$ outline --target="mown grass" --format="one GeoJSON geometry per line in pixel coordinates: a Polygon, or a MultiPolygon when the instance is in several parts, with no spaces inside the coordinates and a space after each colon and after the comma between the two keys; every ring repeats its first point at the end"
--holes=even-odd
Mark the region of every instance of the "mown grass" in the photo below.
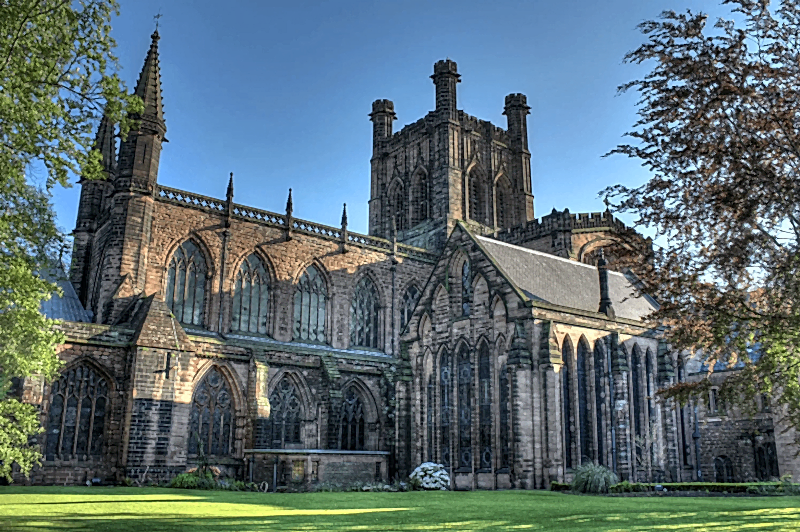
{"type": "Polygon", "coordinates": [[[573,495],[539,491],[270,494],[240,492],[212,492],[146,488],[20,487],[0,487],[0,531],[58,530],[63,531],[154,531],[235,532],[273,530],[321,531],[522,530],[593,531],[646,531],[661,530],[706,531],[800,530],[800,497],[701,498],[651,497],[621,498],[573,495]]]}

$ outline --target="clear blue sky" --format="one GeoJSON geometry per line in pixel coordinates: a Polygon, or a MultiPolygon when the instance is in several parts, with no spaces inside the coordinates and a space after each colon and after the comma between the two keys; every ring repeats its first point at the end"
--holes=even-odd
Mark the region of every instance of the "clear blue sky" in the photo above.
{"type": "MultiPolygon", "coordinates": [[[[124,79],[132,89],[143,62],[154,25],[152,16],[161,10],[160,55],[168,143],[162,151],[159,183],[223,199],[229,172],[235,172],[235,202],[283,213],[289,186],[293,188],[295,216],[334,226],[339,225],[342,203],[347,202],[351,231],[367,233],[372,125],[368,117],[373,99],[393,99],[398,118],[394,131],[422,117],[435,106],[431,75],[434,61],[448,57],[456,61],[463,80],[458,87],[458,108],[503,127],[507,126],[502,112],[505,94],[526,93],[530,107],[529,138],[536,217],[567,207],[574,213],[603,210],[597,191],[614,183],[639,184],[649,177],[637,162],[620,156],[603,158],[635,120],[635,94],[617,96],[615,87],[644,73],[644,68],[621,63],[625,53],[644,41],[635,25],[668,9],[725,13],[717,1],[686,0],[434,1],[299,1],[121,0],[121,14],[112,23],[124,79]]],[[[74,228],[80,187],[54,191],[59,224],[68,231],[74,228]]]]}

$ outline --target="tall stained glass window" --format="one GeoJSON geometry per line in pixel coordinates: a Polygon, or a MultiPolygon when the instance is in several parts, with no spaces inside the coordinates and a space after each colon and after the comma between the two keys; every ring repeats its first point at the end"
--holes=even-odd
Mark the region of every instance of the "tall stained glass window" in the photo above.
{"type": "Polygon", "coordinates": [[[293,339],[322,343],[326,342],[325,331],[327,293],[326,283],[316,268],[312,265],[308,267],[301,277],[296,288],[294,300],[294,324],[293,339]]]}
{"type": "Polygon", "coordinates": [[[572,452],[573,437],[572,430],[573,423],[572,386],[572,379],[571,370],[573,353],[570,345],[565,338],[564,345],[562,352],[563,364],[561,369],[562,379],[562,393],[564,440],[564,452],[565,468],[569,468],[573,467],[572,452]]]}
{"type": "Polygon", "coordinates": [[[269,308],[269,276],[262,262],[254,253],[245,259],[240,267],[235,280],[232,314],[232,330],[252,333],[267,334],[267,324],[269,308]]]}
{"type": "Polygon", "coordinates": [[[218,368],[212,367],[206,374],[194,392],[189,422],[189,444],[188,451],[190,455],[199,455],[201,445],[205,455],[218,456],[229,456],[233,450],[235,426],[232,404],[232,394],[228,384],[218,368]]]}
{"type": "Polygon", "coordinates": [[[586,342],[582,339],[579,343],[577,357],[577,378],[580,436],[581,464],[592,460],[593,455],[593,426],[590,414],[591,409],[589,401],[589,384],[587,363],[589,363],[590,351],[586,342]]]}
{"type": "Polygon", "coordinates": [[[471,294],[472,285],[471,284],[472,278],[469,260],[465,260],[462,265],[461,278],[461,291],[462,313],[463,316],[470,316],[471,294]]]}
{"type": "Polygon", "coordinates": [[[451,354],[444,352],[441,359],[440,376],[440,402],[441,406],[440,417],[441,459],[442,465],[449,466],[451,462],[451,421],[453,404],[451,395],[452,393],[452,379],[451,354]]]}
{"type": "Polygon", "coordinates": [[[345,391],[343,398],[343,404],[340,428],[340,449],[347,450],[365,450],[365,429],[366,427],[362,402],[360,396],[352,386],[345,391]]]}
{"type": "Polygon", "coordinates": [[[109,406],[109,386],[107,381],[88,365],[83,364],[65,371],[52,385],[45,442],[45,457],[47,461],[97,458],[102,456],[103,451],[105,419],[109,406]]]}
{"type": "Polygon", "coordinates": [[[510,391],[507,365],[503,364],[499,377],[499,417],[500,415],[499,424],[500,468],[502,469],[510,467],[510,391]]]}
{"type": "Polygon", "coordinates": [[[480,405],[480,469],[491,469],[493,452],[492,447],[492,400],[491,373],[491,359],[488,345],[484,341],[481,345],[478,352],[478,362],[480,405]]]}
{"type": "Polygon", "coordinates": [[[351,303],[351,318],[350,345],[354,346],[374,348],[380,348],[379,319],[379,303],[377,291],[370,277],[364,276],[357,283],[351,303]]]}
{"type": "Polygon", "coordinates": [[[170,262],[168,272],[166,294],[166,303],[180,323],[192,325],[203,325],[204,319],[204,307],[207,271],[207,264],[199,248],[191,240],[187,240],[176,249],[170,262]]]}
{"type": "Polygon", "coordinates": [[[405,329],[405,328],[418,301],[419,301],[420,293],[419,289],[414,285],[410,285],[403,294],[401,304],[400,314],[401,330],[405,329]]]}
{"type": "Polygon", "coordinates": [[[604,373],[605,363],[605,353],[600,339],[595,342],[594,357],[594,383],[595,413],[597,428],[597,462],[601,465],[605,465],[605,454],[604,449],[605,431],[603,411],[605,383],[604,373]]]}
{"type": "Polygon", "coordinates": [[[432,373],[428,378],[427,386],[426,417],[426,435],[427,461],[432,462],[434,458],[434,399],[435,388],[434,383],[434,376],[432,373]]]}
{"type": "Polygon", "coordinates": [[[288,377],[284,376],[270,395],[269,435],[268,440],[271,448],[283,448],[288,444],[302,444],[301,433],[301,404],[295,387],[288,377]]]}
{"type": "Polygon", "coordinates": [[[470,352],[466,345],[462,345],[458,358],[458,399],[459,421],[459,467],[464,468],[472,468],[472,441],[471,437],[472,425],[472,365],[470,359],[470,352]]]}

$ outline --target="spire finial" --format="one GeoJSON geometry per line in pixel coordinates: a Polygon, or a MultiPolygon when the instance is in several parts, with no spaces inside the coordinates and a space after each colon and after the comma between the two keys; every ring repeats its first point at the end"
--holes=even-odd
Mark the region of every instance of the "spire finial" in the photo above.
{"type": "Polygon", "coordinates": [[[160,21],[159,19],[163,16],[160,11],[153,17],[153,18],[155,22],[155,30],[152,36],[154,40],[156,40],[160,37],[158,32],[160,21]]]}
{"type": "Polygon", "coordinates": [[[346,228],[348,224],[347,212],[346,207],[346,203],[344,203],[343,206],[343,211],[341,220],[341,224],[343,228],[346,228]]]}
{"type": "Polygon", "coordinates": [[[286,210],[287,216],[291,216],[293,212],[293,207],[292,190],[290,187],[286,206],[286,210]]]}
{"type": "Polygon", "coordinates": [[[230,172],[230,174],[229,181],[227,191],[227,196],[229,200],[233,197],[233,172],[230,172]]]}

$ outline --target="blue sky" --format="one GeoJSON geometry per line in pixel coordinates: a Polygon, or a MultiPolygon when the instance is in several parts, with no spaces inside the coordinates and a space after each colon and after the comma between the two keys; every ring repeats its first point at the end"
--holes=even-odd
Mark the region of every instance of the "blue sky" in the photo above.
{"type": "MultiPolygon", "coordinates": [[[[623,55],[644,41],[635,25],[668,9],[725,13],[717,1],[686,0],[522,1],[295,1],[121,0],[121,13],[112,23],[124,79],[132,89],[146,54],[154,24],[153,15],[161,11],[160,54],[168,144],[163,148],[159,176],[160,184],[224,199],[229,172],[235,172],[235,202],[278,212],[284,211],[288,188],[293,187],[295,217],[338,226],[343,202],[347,203],[351,231],[367,233],[371,129],[368,115],[373,99],[393,99],[398,117],[394,131],[424,116],[435,105],[431,75],[434,61],[448,57],[456,61],[463,80],[458,87],[458,108],[503,127],[507,126],[502,111],[505,94],[526,93],[530,107],[529,133],[536,217],[567,207],[574,213],[603,210],[597,191],[615,183],[638,185],[649,177],[637,162],[620,156],[603,158],[635,121],[635,94],[616,95],[617,86],[645,73],[646,67],[622,64],[623,55]]],[[[69,232],[74,226],[80,189],[56,189],[54,199],[60,225],[69,232]]]]}

